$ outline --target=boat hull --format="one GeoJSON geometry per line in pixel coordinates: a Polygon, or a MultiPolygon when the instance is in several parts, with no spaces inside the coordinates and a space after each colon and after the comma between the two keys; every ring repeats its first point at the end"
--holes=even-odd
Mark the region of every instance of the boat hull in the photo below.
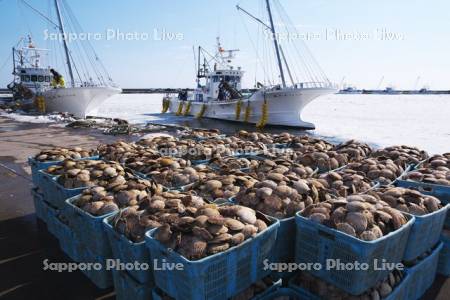
{"type": "MultiPolygon", "coordinates": [[[[250,113],[247,122],[256,124],[260,121],[263,115],[263,105],[266,100],[267,104],[267,120],[266,125],[272,125],[298,127],[308,129],[315,129],[315,125],[311,123],[302,120],[301,113],[305,106],[318,97],[324,95],[336,92],[336,90],[331,88],[310,88],[306,89],[298,89],[259,91],[255,93],[249,98],[241,101],[241,111],[239,117],[237,118],[236,110],[239,100],[225,101],[215,101],[203,102],[191,101],[191,106],[190,111],[187,115],[195,116],[201,111],[203,104],[206,104],[206,109],[202,117],[234,121],[244,122],[246,108],[250,105],[250,113]]],[[[175,97],[170,99],[169,111],[175,113],[177,112],[181,101],[175,97]]],[[[182,111],[185,112],[186,103],[182,111]]]]}
{"type": "Polygon", "coordinates": [[[45,101],[47,112],[66,112],[80,118],[84,118],[88,115],[95,115],[98,109],[105,100],[114,95],[121,93],[121,89],[112,87],[76,87],[72,88],[62,88],[52,89],[45,92],[43,94],[45,101]]]}

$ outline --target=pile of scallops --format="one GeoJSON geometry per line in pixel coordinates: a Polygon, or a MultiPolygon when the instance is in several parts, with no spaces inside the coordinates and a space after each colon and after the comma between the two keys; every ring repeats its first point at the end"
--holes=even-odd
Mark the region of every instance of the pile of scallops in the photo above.
{"type": "Polygon", "coordinates": [[[45,150],[41,151],[41,152],[34,156],[34,159],[40,162],[45,162],[62,161],[65,159],[79,159],[91,157],[98,155],[97,150],[88,150],[78,147],[70,148],[66,148],[58,147],[53,149],[45,150]]]}
{"type": "Polygon", "coordinates": [[[253,209],[246,207],[237,205],[223,206],[217,206],[213,204],[208,204],[191,210],[186,209],[183,214],[175,216],[173,219],[169,219],[161,226],[156,229],[153,237],[162,243],[167,248],[173,249],[189,260],[198,260],[210,255],[225,251],[231,247],[239,245],[248,239],[263,231],[270,225],[270,221],[262,214],[257,214],[253,209]]]}
{"type": "Polygon", "coordinates": [[[406,175],[404,179],[408,180],[440,185],[450,186],[450,153],[446,153],[441,155],[435,155],[428,159],[424,164],[420,165],[418,169],[410,172],[406,175]]]}
{"type": "MultiPolygon", "coordinates": [[[[417,191],[393,187],[389,185],[403,174],[409,164],[420,164],[417,170],[406,174],[408,180],[450,185],[450,153],[429,157],[425,151],[407,146],[394,146],[374,151],[368,144],[352,140],[336,145],[321,139],[308,136],[297,136],[287,133],[276,134],[241,131],[227,137],[216,130],[183,130],[178,137],[159,136],[134,142],[118,141],[112,144],[100,145],[97,150],[69,149],[60,148],[41,152],[35,158],[40,161],[61,160],[60,164],[49,167],[45,172],[58,177],[57,181],[66,188],[86,187],[75,203],[81,209],[94,216],[101,216],[118,211],[112,221],[113,228],[134,242],[142,242],[146,231],[154,228],[154,238],[192,261],[226,250],[241,243],[266,229],[270,224],[270,217],[284,219],[293,217],[298,213],[305,218],[362,240],[372,241],[389,234],[405,225],[413,215],[425,215],[441,209],[442,205],[437,198],[424,195],[417,191]],[[98,153],[103,160],[78,160],[98,153]]],[[[378,293],[384,294],[387,289],[385,285],[378,293]]]]}

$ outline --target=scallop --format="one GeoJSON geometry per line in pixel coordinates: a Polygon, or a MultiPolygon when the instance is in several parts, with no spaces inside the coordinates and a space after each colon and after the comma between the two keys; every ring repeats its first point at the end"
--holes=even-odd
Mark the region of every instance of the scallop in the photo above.
{"type": "MultiPolygon", "coordinates": [[[[241,222],[232,218],[226,218],[225,223],[225,224],[230,230],[235,231],[239,231],[243,229],[245,225],[241,222]]],[[[256,222],[260,221],[258,219],[255,223],[256,226],[256,222]]]]}
{"type": "Polygon", "coordinates": [[[214,254],[219,253],[225,251],[230,247],[229,243],[223,243],[219,244],[209,244],[207,248],[207,253],[210,254],[214,254]]]}
{"type": "Polygon", "coordinates": [[[356,232],[353,226],[347,223],[339,223],[336,225],[336,229],[349,235],[356,237],[356,232]]]}
{"type": "Polygon", "coordinates": [[[212,234],[207,230],[204,228],[196,226],[195,225],[192,229],[192,233],[197,236],[203,239],[204,240],[208,241],[213,239],[214,238],[212,234]]]}
{"type": "Polygon", "coordinates": [[[234,245],[238,245],[242,243],[245,239],[245,235],[241,232],[235,234],[231,237],[230,242],[234,245]]]}
{"type": "Polygon", "coordinates": [[[222,186],[222,182],[221,182],[217,180],[210,180],[206,182],[206,188],[210,191],[217,190],[215,189],[220,189],[222,186]]]}
{"type": "Polygon", "coordinates": [[[254,224],[255,223],[257,219],[255,213],[255,211],[251,209],[246,207],[240,206],[239,210],[236,213],[236,214],[240,219],[242,222],[250,224],[254,224]]]}
{"type": "Polygon", "coordinates": [[[272,195],[273,190],[271,188],[267,187],[261,187],[256,190],[256,196],[260,198],[264,199],[272,195]]]}
{"type": "Polygon", "coordinates": [[[253,225],[248,224],[246,225],[245,225],[241,232],[244,234],[245,238],[248,238],[254,236],[258,232],[258,228],[257,227],[253,225]]]}
{"type": "Polygon", "coordinates": [[[322,224],[323,223],[327,220],[327,216],[325,214],[321,213],[312,213],[308,218],[314,222],[322,224]]]}
{"type": "Polygon", "coordinates": [[[346,218],[346,222],[350,224],[355,230],[357,233],[361,233],[366,230],[368,223],[366,218],[365,215],[359,212],[351,212],[347,214],[346,218]]]}

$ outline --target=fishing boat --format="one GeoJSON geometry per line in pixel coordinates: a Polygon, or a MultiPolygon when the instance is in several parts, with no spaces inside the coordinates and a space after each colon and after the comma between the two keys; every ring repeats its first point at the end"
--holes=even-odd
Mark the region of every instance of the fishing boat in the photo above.
{"type": "MultiPolygon", "coordinates": [[[[121,89],[116,86],[109,75],[90,44],[89,47],[69,49],[63,18],[60,7],[60,0],[54,0],[54,5],[58,21],[55,22],[23,0],[23,3],[36,12],[59,31],[61,38],[58,42],[62,42],[67,74],[70,80],[69,87],[50,84],[55,80],[50,67],[42,67],[41,59],[43,54],[50,50],[36,48],[30,39],[28,45],[19,49],[13,48],[14,72],[14,81],[8,86],[14,93],[16,97],[31,98],[37,98],[44,102],[45,112],[64,112],[83,119],[90,114],[95,114],[102,103],[113,95],[121,93],[121,89]],[[77,65],[73,58],[77,58],[82,61],[77,65]],[[76,49],[83,49],[82,53],[74,53],[76,49]]],[[[71,12],[70,8],[65,7],[64,12],[71,12]]],[[[70,15],[70,20],[74,20],[74,16],[70,15]]],[[[68,5],[66,1],[62,4],[68,5]]],[[[76,28],[73,24],[71,28],[76,28]]]]}
{"type": "Polygon", "coordinates": [[[298,127],[308,129],[315,129],[315,124],[303,120],[301,115],[304,108],[312,101],[321,96],[337,92],[337,89],[320,70],[319,74],[306,81],[296,81],[294,72],[287,62],[285,52],[278,40],[273,18],[270,1],[266,0],[265,5],[267,10],[268,24],[237,5],[238,10],[250,17],[263,27],[270,35],[279,76],[279,82],[257,83],[253,92],[249,94],[243,93],[241,83],[244,72],[241,67],[233,66],[233,60],[238,49],[230,50],[225,50],[222,46],[218,37],[215,55],[208,55],[207,51],[201,47],[198,48],[197,73],[197,86],[193,92],[181,92],[176,96],[163,98],[163,112],[169,111],[178,115],[185,115],[233,121],[253,123],[260,127],[267,125],[274,125],[298,127]],[[289,78],[288,84],[285,73],[289,78]],[[200,62],[203,55],[203,63],[200,62]]]}

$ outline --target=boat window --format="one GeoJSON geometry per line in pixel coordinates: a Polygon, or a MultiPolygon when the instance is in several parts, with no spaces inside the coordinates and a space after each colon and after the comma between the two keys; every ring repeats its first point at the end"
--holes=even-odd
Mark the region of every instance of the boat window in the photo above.
{"type": "Polygon", "coordinates": [[[230,81],[231,81],[232,76],[225,76],[225,81],[229,82],[230,81]]]}
{"type": "Polygon", "coordinates": [[[31,80],[32,82],[36,82],[37,80],[37,75],[31,75],[31,80]]]}
{"type": "Polygon", "coordinates": [[[219,81],[219,77],[217,76],[213,76],[213,82],[218,82],[219,81]]]}
{"type": "Polygon", "coordinates": [[[50,76],[45,76],[45,80],[46,82],[50,82],[51,80],[50,76]]]}
{"type": "Polygon", "coordinates": [[[38,77],[38,82],[44,82],[44,76],[40,75],[38,77]]]}
{"type": "Polygon", "coordinates": [[[28,75],[21,75],[21,81],[24,82],[29,82],[30,80],[30,76],[28,75]]]}

